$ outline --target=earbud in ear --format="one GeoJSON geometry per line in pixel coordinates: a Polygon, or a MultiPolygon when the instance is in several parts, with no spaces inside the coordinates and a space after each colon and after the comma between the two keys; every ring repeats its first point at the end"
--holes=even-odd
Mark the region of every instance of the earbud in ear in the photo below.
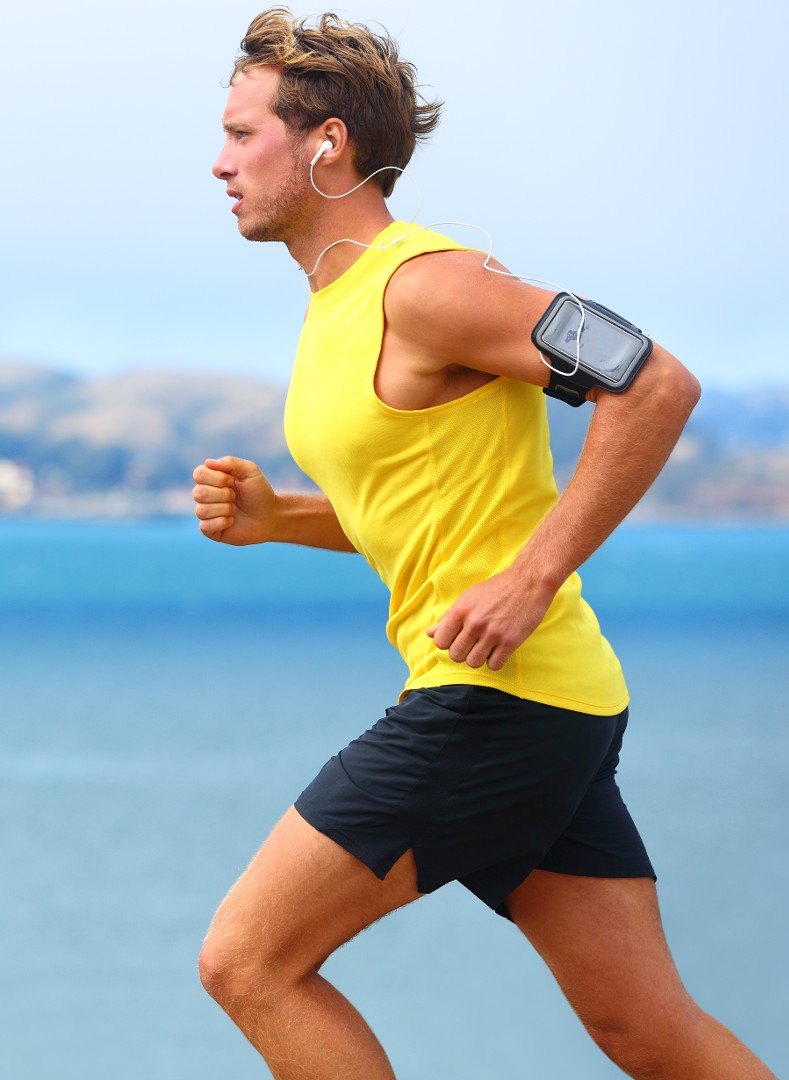
{"type": "Polygon", "coordinates": [[[321,144],[310,164],[313,168],[322,155],[325,152],[334,148],[334,144],[330,140],[326,139],[321,144]]]}

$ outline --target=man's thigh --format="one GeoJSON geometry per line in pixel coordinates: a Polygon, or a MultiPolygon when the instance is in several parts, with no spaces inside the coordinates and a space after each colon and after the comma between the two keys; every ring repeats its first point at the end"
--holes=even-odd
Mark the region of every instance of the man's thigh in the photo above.
{"type": "Polygon", "coordinates": [[[251,953],[281,964],[299,974],[317,968],[336,949],[377,919],[419,897],[413,854],[406,851],[382,881],[352,854],[311,826],[291,806],[219,907],[207,937],[213,947],[248,960],[251,953]]]}
{"type": "Polygon", "coordinates": [[[670,1031],[680,1012],[691,1004],[674,965],[663,931],[654,881],[650,878],[593,878],[535,870],[506,901],[511,917],[547,963],[568,1000],[588,1027],[601,1029],[638,1027],[647,1015],[653,1030],[664,1024],[670,1031]]]}

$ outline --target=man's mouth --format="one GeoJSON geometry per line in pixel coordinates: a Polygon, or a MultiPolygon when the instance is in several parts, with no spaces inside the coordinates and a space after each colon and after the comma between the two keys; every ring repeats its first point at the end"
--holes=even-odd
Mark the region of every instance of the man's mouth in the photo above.
{"type": "Polygon", "coordinates": [[[237,213],[243,199],[243,195],[231,189],[227,189],[227,195],[232,198],[236,200],[231,210],[232,213],[237,213]]]}

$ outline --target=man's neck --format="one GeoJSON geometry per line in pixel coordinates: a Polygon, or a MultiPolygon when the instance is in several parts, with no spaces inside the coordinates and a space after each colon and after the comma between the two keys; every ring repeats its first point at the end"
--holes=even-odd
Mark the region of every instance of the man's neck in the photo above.
{"type": "Polygon", "coordinates": [[[287,244],[290,253],[308,277],[310,290],[314,292],[325,287],[345,273],[364,253],[365,248],[394,220],[381,195],[359,198],[360,192],[350,198],[350,205],[331,204],[317,221],[309,235],[296,238],[287,244]]]}

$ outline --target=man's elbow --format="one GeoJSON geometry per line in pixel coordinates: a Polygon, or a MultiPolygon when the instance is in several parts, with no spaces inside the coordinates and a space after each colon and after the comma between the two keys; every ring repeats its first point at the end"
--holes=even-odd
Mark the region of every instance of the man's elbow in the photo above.
{"type": "Polygon", "coordinates": [[[644,370],[654,361],[653,370],[654,382],[650,392],[658,394],[665,406],[671,406],[688,418],[701,397],[701,383],[682,363],[660,346],[655,345],[653,352],[654,356],[648,360],[644,370]]]}
{"type": "Polygon", "coordinates": [[[667,416],[672,414],[684,423],[690,415],[701,396],[701,386],[695,376],[678,360],[660,345],[655,344],[651,354],[628,389],[622,396],[630,399],[630,405],[667,416]]]}

